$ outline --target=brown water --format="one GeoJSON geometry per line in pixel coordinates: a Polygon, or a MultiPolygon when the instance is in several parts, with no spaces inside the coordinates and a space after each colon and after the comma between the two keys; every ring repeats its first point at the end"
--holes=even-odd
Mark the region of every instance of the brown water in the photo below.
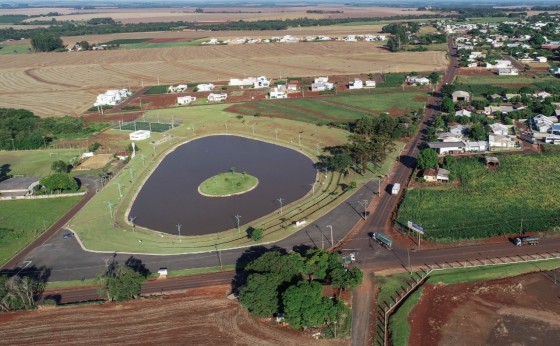
{"type": "Polygon", "coordinates": [[[219,135],[198,139],[182,145],[166,156],[143,186],[132,206],[130,216],[134,217],[137,225],[163,232],[178,235],[177,224],[181,224],[181,236],[196,235],[213,233],[236,227],[235,215],[241,215],[240,224],[249,226],[251,221],[278,210],[280,206],[278,199],[282,197],[284,206],[309,193],[316,174],[313,163],[309,158],[298,152],[281,146],[236,136],[219,135]],[[255,189],[242,195],[218,198],[204,197],[198,193],[198,186],[206,179],[217,174],[229,171],[232,166],[238,172],[245,172],[258,178],[260,183],[255,189]]]}

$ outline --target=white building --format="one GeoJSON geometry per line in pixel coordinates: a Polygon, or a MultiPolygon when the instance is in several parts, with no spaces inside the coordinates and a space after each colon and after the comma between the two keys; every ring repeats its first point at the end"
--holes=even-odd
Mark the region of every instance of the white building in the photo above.
{"type": "Polygon", "coordinates": [[[230,79],[228,86],[253,86],[256,80],[256,78],[252,77],[247,77],[249,78],[239,79],[230,79]]]}
{"type": "Polygon", "coordinates": [[[425,77],[411,76],[407,76],[406,79],[407,84],[412,85],[428,85],[430,84],[430,80],[429,79],[425,77]]]}
{"type": "Polygon", "coordinates": [[[253,84],[254,88],[266,88],[270,87],[270,80],[269,80],[264,76],[259,76],[261,77],[257,77],[253,84]]]}
{"type": "Polygon", "coordinates": [[[551,128],[553,124],[558,123],[558,119],[554,116],[547,117],[547,116],[540,114],[539,114],[532,119],[532,123],[535,129],[539,132],[545,133],[548,132],[551,128]]]}
{"type": "Polygon", "coordinates": [[[145,140],[151,137],[151,132],[147,130],[139,130],[129,134],[129,139],[134,141],[139,140],[145,140]]]}
{"type": "Polygon", "coordinates": [[[455,114],[456,116],[460,116],[463,117],[461,116],[471,117],[472,112],[468,111],[469,110],[461,109],[463,110],[456,111],[455,114]]]}
{"type": "Polygon", "coordinates": [[[516,147],[517,143],[517,142],[514,136],[490,135],[489,136],[489,146],[492,148],[512,148],[516,147]]]}
{"type": "Polygon", "coordinates": [[[312,83],[311,88],[312,91],[321,91],[330,90],[334,89],[334,85],[333,83],[325,82],[320,82],[316,83],[312,83]]]}
{"type": "Polygon", "coordinates": [[[503,136],[508,135],[509,131],[507,127],[504,125],[498,123],[494,123],[489,126],[493,133],[493,134],[497,135],[501,135],[503,136]]]}
{"type": "Polygon", "coordinates": [[[376,81],[371,80],[367,80],[366,82],[365,80],[365,88],[375,88],[376,86],[376,81]]]}
{"type": "Polygon", "coordinates": [[[181,84],[176,86],[170,85],[168,88],[168,93],[179,93],[186,92],[188,85],[186,84],[181,84]]]}
{"type": "Polygon", "coordinates": [[[487,63],[486,66],[487,69],[504,69],[511,68],[512,66],[512,62],[508,60],[496,60],[496,63],[494,64],[487,63]]]}
{"type": "Polygon", "coordinates": [[[324,77],[319,77],[315,78],[313,83],[327,83],[329,78],[328,76],[324,77]]]}
{"type": "Polygon", "coordinates": [[[208,84],[198,84],[196,87],[199,92],[211,91],[215,88],[214,84],[210,83],[206,83],[208,84]]]}
{"type": "Polygon", "coordinates": [[[287,93],[285,90],[285,88],[280,88],[276,87],[276,88],[271,89],[269,93],[269,97],[272,99],[284,99],[288,97],[287,93]]]}
{"type": "Polygon", "coordinates": [[[351,90],[356,89],[362,89],[363,87],[363,81],[357,78],[355,78],[354,81],[350,81],[348,84],[348,88],[351,90]]]}
{"type": "Polygon", "coordinates": [[[516,68],[501,68],[499,69],[498,70],[498,75],[501,76],[516,76],[520,74],[516,68]]]}
{"type": "Polygon", "coordinates": [[[227,93],[223,93],[219,94],[210,93],[207,98],[208,102],[222,102],[226,100],[227,98],[227,93]]]}
{"type": "Polygon", "coordinates": [[[192,102],[196,101],[197,98],[192,96],[182,96],[184,97],[179,97],[177,98],[177,102],[179,105],[183,105],[192,103],[192,102]]]}
{"type": "Polygon", "coordinates": [[[109,90],[102,94],[98,95],[95,103],[94,104],[95,107],[102,106],[106,106],[108,105],[113,106],[118,104],[131,95],[130,91],[127,89],[121,89],[119,90],[109,90]]]}

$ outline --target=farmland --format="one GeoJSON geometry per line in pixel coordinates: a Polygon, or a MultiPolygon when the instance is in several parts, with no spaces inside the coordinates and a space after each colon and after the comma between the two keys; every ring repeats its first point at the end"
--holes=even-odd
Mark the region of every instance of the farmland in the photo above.
{"type": "Polygon", "coordinates": [[[230,112],[245,115],[261,114],[260,116],[277,117],[319,124],[326,124],[330,122],[348,122],[358,119],[367,114],[389,112],[393,115],[400,115],[417,109],[423,106],[427,93],[416,90],[409,90],[404,93],[398,89],[398,91],[393,90],[373,91],[369,94],[361,95],[351,95],[304,99],[265,101],[257,101],[233,105],[225,109],[230,112]]]}
{"type": "Polygon", "coordinates": [[[347,345],[346,341],[315,340],[309,336],[303,336],[299,331],[272,325],[264,321],[254,319],[235,301],[228,300],[224,297],[229,293],[229,285],[190,290],[181,296],[167,296],[163,299],[139,300],[132,302],[47,309],[0,316],[0,331],[4,344],[29,344],[58,345],[62,339],[67,344],[99,343],[104,344],[118,343],[120,345],[159,345],[163,344],[222,345],[347,345]],[[58,321],[53,329],[53,321],[58,321]]]}
{"type": "Polygon", "coordinates": [[[24,103],[26,108],[41,116],[70,114],[79,115],[90,107],[98,93],[110,88],[129,87],[134,90],[139,89],[141,83],[156,84],[159,77],[161,84],[200,81],[215,81],[251,75],[266,75],[273,78],[284,76],[308,76],[373,72],[406,71],[433,71],[447,64],[444,52],[416,52],[390,53],[378,46],[365,42],[320,42],[322,43],[267,44],[246,46],[180,47],[160,49],[139,49],[87,52],[75,54],[57,53],[42,53],[19,55],[0,55],[0,106],[17,108],[24,103]]]}
{"type": "Polygon", "coordinates": [[[460,182],[460,186],[450,186],[446,188],[425,186],[408,190],[398,212],[397,222],[406,225],[407,221],[412,220],[426,229],[425,237],[430,240],[447,242],[465,239],[473,239],[506,234],[518,233],[521,229],[525,231],[546,231],[559,224],[560,199],[557,194],[560,187],[560,156],[555,154],[542,155],[514,155],[500,156],[500,168],[496,171],[487,171],[479,158],[462,158],[450,167],[451,173],[457,176],[460,182]]]}
{"type": "Polygon", "coordinates": [[[72,206],[78,202],[81,197],[69,197],[48,199],[4,201],[0,201],[0,264],[2,264],[39,235],[49,226],[65,214],[72,206]]]}

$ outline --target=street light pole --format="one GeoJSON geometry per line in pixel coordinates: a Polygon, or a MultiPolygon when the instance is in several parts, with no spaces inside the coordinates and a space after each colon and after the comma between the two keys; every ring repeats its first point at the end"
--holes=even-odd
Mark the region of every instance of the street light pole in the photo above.
{"type": "Polygon", "coordinates": [[[175,226],[177,226],[179,237],[179,241],[182,242],[181,235],[181,230],[182,224],[178,224],[175,226]]]}
{"type": "Polygon", "coordinates": [[[237,228],[239,234],[240,231],[240,220],[241,216],[237,214],[235,217],[237,221],[237,228]]]}
{"type": "Polygon", "coordinates": [[[330,229],[331,237],[331,246],[335,246],[334,245],[333,230],[332,225],[327,225],[326,227],[330,229]]]}
{"type": "Polygon", "coordinates": [[[280,205],[280,213],[282,216],[283,212],[283,200],[282,198],[278,198],[280,199],[276,199],[279,201],[280,205]]]}

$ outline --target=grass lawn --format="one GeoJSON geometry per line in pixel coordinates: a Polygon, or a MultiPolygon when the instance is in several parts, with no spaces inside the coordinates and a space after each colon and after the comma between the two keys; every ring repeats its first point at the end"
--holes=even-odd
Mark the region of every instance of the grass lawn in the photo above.
{"type": "Polygon", "coordinates": [[[52,199],[0,201],[0,263],[3,264],[19,251],[33,240],[47,228],[64,214],[81,199],[81,195],[76,197],[52,198],[52,199]]]}
{"type": "Polygon", "coordinates": [[[485,84],[497,85],[518,84],[531,84],[537,82],[542,82],[557,81],[558,79],[548,74],[543,75],[542,77],[535,75],[504,76],[492,75],[494,76],[458,76],[455,83],[458,84],[468,84],[472,85],[485,84]]]}
{"type": "Polygon", "coordinates": [[[486,170],[484,164],[477,158],[461,158],[450,169],[452,174],[460,178],[461,184],[444,190],[427,186],[408,190],[398,212],[397,222],[404,225],[410,220],[426,228],[425,237],[430,240],[447,242],[463,239],[473,239],[520,232],[520,227],[526,231],[544,231],[557,227],[560,223],[558,211],[560,207],[560,154],[543,154],[541,155],[507,155],[499,156],[500,168],[494,172],[486,170]]]}
{"type": "Polygon", "coordinates": [[[428,96],[425,91],[414,89],[408,89],[403,92],[400,88],[390,91],[386,89],[378,90],[370,90],[367,94],[355,95],[344,94],[337,96],[302,99],[257,101],[231,105],[227,110],[233,113],[248,115],[260,114],[261,116],[278,117],[316,124],[327,124],[331,122],[342,122],[346,123],[360,118],[366,114],[388,112],[402,114],[415,110],[423,106],[425,102],[418,99],[428,96]]]}
{"type": "Polygon", "coordinates": [[[221,197],[244,193],[254,188],[258,185],[258,179],[255,177],[245,173],[229,172],[227,173],[222,173],[203,181],[199,187],[199,192],[206,196],[221,197]]]}
{"type": "Polygon", "coordinates": [[[207,41],[207,37],[203,39],[201,39],[190,41],[164,42],[154,42],[152,43],[148,41],[140,42],[133,43],[121,44],[121,49],[134,49],[157,48],[163,48],[178,47],[197,46],[201,46],[202,42],[207,41]]]}
{"type": "Polygon", "coordinates": [[[8,170],[6,173],[9,175],[13,175],[36,176],[41,177],[51,174],[51,163],[57,160],[69,161],[73,157],[79,156],[84,152],[80,149],[49,149],[45,150],[13,151],[0,151],[0,167],[7,165],[8,170]]]}
{"type": "Polygon", "coordinates": [[[0,45],[1,49],[0,50],[0,55],[15,54],[28,54],[32,52],[28,49],[30,48],[30,44],[28,43],[17,43],[19,44],[0,45]]]}

